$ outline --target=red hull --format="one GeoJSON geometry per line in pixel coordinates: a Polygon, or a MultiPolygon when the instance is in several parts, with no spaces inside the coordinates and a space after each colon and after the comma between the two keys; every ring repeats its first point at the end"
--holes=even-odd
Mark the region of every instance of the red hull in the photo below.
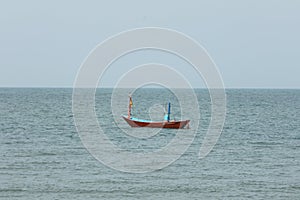
{"type": "Polygon", "coordinates": [[[159,122],[145,121],[133,120],[135,119],[130,119],[124,116],[122,116],[125,121],[132,127],[141,127],[158,128],[164,128],[177,129],[181,129],[185,127],[190,121],[190,120],[179,121],[159,122]]]}

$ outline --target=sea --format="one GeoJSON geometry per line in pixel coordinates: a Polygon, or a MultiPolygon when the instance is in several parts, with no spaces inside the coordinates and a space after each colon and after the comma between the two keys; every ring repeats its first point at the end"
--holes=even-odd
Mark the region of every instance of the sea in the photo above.
{"type": "MultiPolygon", "coordinates": [[[[72,108],[73,88],[0,88],[0,199],[60,199],[86,199],[208,199],[300,199],[300,90],[294,89],[226,89],[226,117],[222,132],[211,152],[204,158],[199,159],[199,151],[209,128],[212,103],[208,89],[195,89],[191,91],[197,96],[197,105],[190,103],[188,97],[181,103],[172,91],[159,88],[142,88],[132,92],[133,104],[132,115],[139,118],[156,120],[163,119],[166,103],[172,102],[171,118],[179,119],[183,118],[191,120],[191,129],[196,133],[190,145],[174,162],[155,170],[141,173],[119,170],[98,159],[84,144],[76,125],[72,108]],[[184,105],[189,111],[182,115],[179,106],[184,105]]],[[[162,129],[150,137],[140,138],[136,136],[139,132],[144,135],[154,130],[145,128],[130,128],[118,113],[127,113],[129,89],[124,89],[123,94],[118,96],[118,91],[107,89],[98,89],[95,93],[95,107],[96,117],[103,131],[113,143],[128,152],[146,154],[165,147],[177,134],[176,130],[162,129]]],[[[84,133],[89,134],[88,130],[84,133]]]]}

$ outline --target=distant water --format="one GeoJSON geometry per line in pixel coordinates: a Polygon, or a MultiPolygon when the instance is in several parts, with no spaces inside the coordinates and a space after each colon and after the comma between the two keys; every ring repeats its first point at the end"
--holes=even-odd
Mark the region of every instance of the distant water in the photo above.
{"type": "MultiPolygon", "coordinates": [[[[217,144],[213,150],[205,159],[199,160],[198,154],[201,143],[208,127],[210,116],[210,99],[207,90],[196,90],[201,111],[200,128],[193,143],[184,155],[178,160],[164,169],[150,173],[140,174],[133,174],[116,171],[105,166],[92,157],[83,146],[76,131],[72,114],[72,89],[17,89],[1,88],[0,93],[0,199],[140,199],[271,199],[300,199],[300,90],[227,90],[227,116],[224,130],[217,144]]],[[[103,108],[107,116],[107,121],[101,122],[109,130],[110,136],[117,144],[134,149],[145,146],[151,150],[151,146],[145,140],[141,143],[137,140],[131,140],[122,135],[118,128],[112,128],[110,109],[110,105],[100,104],[104,101],[110,102],[111,89],[97,91],[96,100],[97,105],[102,105],[101,109],[96,107],[99,119],[103,118],[103,108]]],[[[160,102],[164,103],[168,90],[148,89],[137,91],[136,110],[144,109],[139,101],[150,104],[160,102]]],[[[159,145],[165,145],[164,139],[168,140],[172,133],[164,132],[164,137],[159,138],[159,145]]]]}

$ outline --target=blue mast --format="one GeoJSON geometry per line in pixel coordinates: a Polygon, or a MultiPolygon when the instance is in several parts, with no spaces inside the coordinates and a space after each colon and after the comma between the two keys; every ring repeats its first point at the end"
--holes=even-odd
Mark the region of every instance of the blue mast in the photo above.
{"type": "Polygon", "coordinates": [[[170,116],[171,112],[170,113],[171,109],[170,111],[171,107],[171,105],[169,101],[168,106],[168,115],[167,119],[168,123],[170,120],[170,116]]]}

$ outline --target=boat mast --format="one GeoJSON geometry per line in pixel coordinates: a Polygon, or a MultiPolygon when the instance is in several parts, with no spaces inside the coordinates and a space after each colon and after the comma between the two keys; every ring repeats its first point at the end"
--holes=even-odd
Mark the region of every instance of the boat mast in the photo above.
{"type": "Polygon", "coordinates": [[[171,109],[171,105],[169,101],[168,106],[168,111],[167,120],[169,123],[170,119],[171,109]]]}
{"type": "Polygon", "coordinates": [[[131,116],[131,112],[132,106],[133,104],[131,95],[129,93],[129,99],[128,112],[128,117],[130,120],[131,116]]]}

